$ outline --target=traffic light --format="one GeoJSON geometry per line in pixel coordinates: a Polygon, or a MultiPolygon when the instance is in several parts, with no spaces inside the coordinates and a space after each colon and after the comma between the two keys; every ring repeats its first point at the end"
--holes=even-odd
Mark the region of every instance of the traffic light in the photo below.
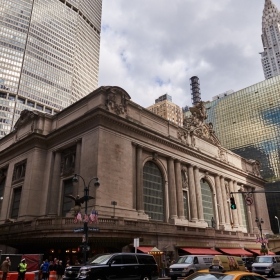
{"type": "Polygon", "coordinates": [[[231,199],[230,200],[231,206],[230,206],[232,210],[235,210],[236,208],[235,200],[233,196],[229,198],[231,199]]]}

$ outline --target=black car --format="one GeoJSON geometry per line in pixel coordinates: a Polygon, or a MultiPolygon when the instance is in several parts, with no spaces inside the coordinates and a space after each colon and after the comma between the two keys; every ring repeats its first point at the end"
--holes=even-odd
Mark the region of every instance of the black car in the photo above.
{"type": "Polygon", "coordinates": [[[100,255],[90,260],[86,265],[80,266],[70,266],[65,269],[64,280],[105,280],[109,279],[122,280],[126,279],[129,280],[154,280],[158,279],[159,273],[157,264],[153,256],[148,254],[132,253],[115,253],[113,254],[108,254],[100,255]]]}

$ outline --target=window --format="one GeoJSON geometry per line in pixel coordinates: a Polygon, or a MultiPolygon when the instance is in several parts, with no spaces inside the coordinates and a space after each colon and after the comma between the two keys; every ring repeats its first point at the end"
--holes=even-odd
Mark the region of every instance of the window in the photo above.
{"type": "Polygon", "coordinates": [[[12,181],[15,182],[13,181],[23,180],[25,176],[26,166],[27,161],[25,160],[20,162],[19,162],[15,164],[14,169],[12,181]]]}
{"type": "Polygon", "coordinates": [[[124,255],[122,256],[123,264],[138,264],[137,260],[135,255],[124,255]]]}
{"type": "Polygon", "coordinates": [[[11,217],[12,219],[16,219],[18,218],[20,203],[22,188],[23,187],[19,187],[14,189],[14,194],[13,198],[12,207],[11,217]]]}
{"type": "Polygon", "coordinates": [[[203,179],[202,179],[200,183],[201,184],[202,200],[203,208],[204,220],[209,224],[207,225],[211,226],[211,220],[213,216],[213,203],[212,192],[208,182],[203,179]]]}
{"type": "Polygon", "coordinates": [[[145,213],[149,216],[151,220],[163,221],[164,220],[163,191],[163,182],[162,175],[159,169],[155,163],[149,161],[144,165],[143,176],[143,185],[144,205],[144,209],[145,213]]]}
{"type": "Polygon", "coordinates": [[[183,191],[183,199],[184,211],[184,215],[186,219],[189,219],[188,202],[188,197],[187,193],[188,195],[187,191],[183,191]]]}
{"type": "Polygon", "coordinates": [[[73,200],[70,198],[64,197],[67,195],[73,194],[73,184],[72,179],[68,179],[68,180],[63,181],[63,194],[62,211],[62,216],[65,217],[66,215],[71,209],[73,205],[72,202],[73,200]]]}

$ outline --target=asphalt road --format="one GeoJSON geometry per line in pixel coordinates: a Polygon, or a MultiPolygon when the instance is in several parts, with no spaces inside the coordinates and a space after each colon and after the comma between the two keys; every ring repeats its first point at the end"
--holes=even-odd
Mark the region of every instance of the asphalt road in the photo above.
{"type": "MultiPolygon", "coordinates": [[[[270,277],[266,279],[276,280],[280,280],[280,274],[278,274],[274,277],[276,278],[272,278],[270,277]]],[[[165,277],[163,278],[159,278],[159,280],[168,280],[172,278],[169,277],[165,277]]],[[[179,280],[183,280],[185,278],[178,278],[179,280]]],[[[265,275],[264,277],[266,277],[265,275]]]]}

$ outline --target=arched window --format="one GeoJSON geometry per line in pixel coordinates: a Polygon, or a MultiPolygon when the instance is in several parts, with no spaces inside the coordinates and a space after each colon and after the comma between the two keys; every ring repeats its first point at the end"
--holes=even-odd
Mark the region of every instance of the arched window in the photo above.
{"type": "Polygon", "coordinates": [[[203,211],[205,223],[206,221],[210,227],[212,223],[211,222],[212,216],[214,219],[213,202],[213,198],[211,189],[208,183],[208,182],[203,179],[200,181],[202,197],[203,211]]]}
{"type": "Polygon", "coordinates": [[[243,195],[239,195],[240,209],[241,209],[242,221],[243,226],[245,226],[247,230],[248,233],[249,231],[249,225],[248,220],[247,209],[244,196],[243,195]]]}
{"type": "Polygon", "coordinates": [[[161,172],[155,163],[149,161],[144,165],[143,176],[143,191],[144,209],[145,213],[149,216],[151,220],[164,221],[164,206],[163,180],[161,172]]]}

